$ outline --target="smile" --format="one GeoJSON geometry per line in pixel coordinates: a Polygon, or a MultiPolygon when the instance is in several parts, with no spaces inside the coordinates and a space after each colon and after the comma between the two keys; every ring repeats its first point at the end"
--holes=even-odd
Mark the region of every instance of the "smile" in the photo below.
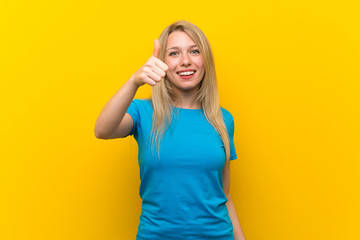
{"type": "Polygon", "coordinates": [[[177,74],[181,77],[179,78],[185,79],[189,79],[193,77],[195,73],[195,71],[190,71],[186,72],[181,72],[177,74]]]}
{"type": "Polygon", "coordinates": [[[189,79],[193,77],[196,72],[196,70],[191,69],[187,69],[182,71],[177,72],[177,74],[181,77],[179,78],[185,79],[189,79]]]}
{"type": "Polygon", "coordinates": [[[179,72],[178,74],[181,76],[187,76],[192,75],[196,72],[194,71],[188,71],[184,72],[179,72]]]}

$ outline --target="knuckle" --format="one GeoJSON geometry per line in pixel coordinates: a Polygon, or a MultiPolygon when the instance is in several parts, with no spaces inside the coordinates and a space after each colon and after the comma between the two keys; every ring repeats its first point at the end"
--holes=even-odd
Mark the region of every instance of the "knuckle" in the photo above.
{"type": "Polygon", "coordinates": [[[150,84],[148,85],[152,86],[156,85],[156,82],[152,81],[148,81],[147,84],[150,84]]]}
{"type": "Polygon", "coordinates": [[[140,77],[142,80],[146,79],[147,76],[143,71],[140,75],[140,77]]]}
{"type": "Polygon", "coordinates": [[[144,72],[148,72],[150,68],[148,67],[150,66],[144,66],[143,70],[144,72]]]}

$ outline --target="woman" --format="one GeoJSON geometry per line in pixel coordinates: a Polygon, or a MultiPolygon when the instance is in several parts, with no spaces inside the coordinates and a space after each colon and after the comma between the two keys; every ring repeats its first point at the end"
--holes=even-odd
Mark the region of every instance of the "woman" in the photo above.
{"type": "Polygon", "coordinates": [[[142,199],[142,211],[136,239],[143,240],[185,240],[190,239],[245,240],[242,229],[229,193],[230,175],[230,160],[237,159],[233,141],[234,123],[232,115],[226,110],[220,107],[219,102],[213,56],[207,38],[198,27],[188,21],[177,21],[166,28],[155,42],[153,56],[136,72],[130,78],[107,103],[98,117],[95,128],[95,137],[103,139],[122,138],[132,134],[136,140],[139,148],[140,186],[140,195],[142,199]],[[152,99],[133,99],[138,88],[146,83],[152,86],[152,99]]]}

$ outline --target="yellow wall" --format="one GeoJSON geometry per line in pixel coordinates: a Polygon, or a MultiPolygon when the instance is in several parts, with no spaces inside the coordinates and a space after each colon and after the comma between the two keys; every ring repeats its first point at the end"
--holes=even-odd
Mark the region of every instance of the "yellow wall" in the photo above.
{"type": "MultiPolygon", "coordinates": [[[[359,2],[355,0],[333,1],[221,1],[217,4],[207,2],[161,1],[75,1],[19,1],[1,0],[0,7],[1,150],[0,155],[0,239],[9,240],[135,239],[141,206],[138,190],[140,181],[137,159],[137,146],[134,139],[98,140],[93,133],[95,121],[103,106],[119,88],[153,53],[153,40],[159,36],[163,28],[176,20],[183,19],[195,22],[205,33],[211,42],[217,67],[222,106],[230,110],[235,118],[235,140],[238,157],[231,165],[231,192],[247,240],[310,240],[360,239],[359,227],[360,139],[359,115],[360,101],[360,34],[359,2]]],[[[135,98],[144,98],[150,96],[150,87],[143,86],[135,98]]]]}

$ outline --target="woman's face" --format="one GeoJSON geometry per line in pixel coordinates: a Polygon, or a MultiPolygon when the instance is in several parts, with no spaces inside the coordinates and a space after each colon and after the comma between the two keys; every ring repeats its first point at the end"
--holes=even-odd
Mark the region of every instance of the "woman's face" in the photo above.
{"type": "Polygon", "coordinates": [[[188,34],[182,31],[175,31],[168,36],[164,62],[168,65],[169,69],[166,74],[169,79],[177,91],[187,92],[193,90],[198,90],[200,83],[204,76],[204,70],[202,52],[201,54],[198,47],[195,43],[189,36],[188,34]]]}

